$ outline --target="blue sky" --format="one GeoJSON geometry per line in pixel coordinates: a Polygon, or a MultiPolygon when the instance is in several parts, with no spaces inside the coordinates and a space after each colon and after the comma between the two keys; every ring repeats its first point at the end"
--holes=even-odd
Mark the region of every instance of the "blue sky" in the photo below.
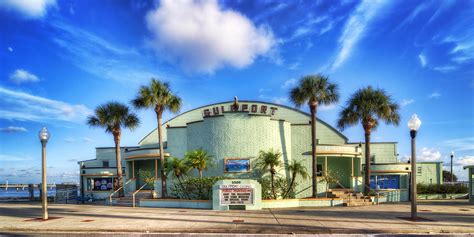
{"type": "MultiPolygon", "coordinates": [[[[139,86],[148,83],[152,76],[167,81],[184,101],[183,111],[211,103],[231,100],[235,95],[242,99],[268,101],[292,106],[288,99],[288,92],[303,75],[321,72],[340,85],[341,100],[337,105],[319,108],[318,117],[334,126],[340,110],[352,92],[368,85],[385,89],[401,106],[402,121],[399,127],[381,126],[372,135],[374,141],[397,141],[400,160],[406,159],[410,151],[407,121],[414,112],[421,118],[422,124],[417,141],[417,153],[420,160],[448,162],[449,152],[455,151],[455,173],[466,180],[466,172],[460,167],[474,163],[474,1],[468,1],[229,1],[156,1],[28,0],[22,1],[6,0],[0,3],[0,182],[40,182],[40,144],[36,134],[44,125],[53,133],[48,146],[48,170],[51,182],[66,180],[77,181],[78,170],[77,161],[96,157],[94,147],[114,145],[111,136],[98,129],[89,128],[84,121],[97,105],[112,100],[128,103],[134,96],[139,86]]],[[[133,146],[156,125],[153,111],[137,111],[143,123],[134,132],[124,131],[122,145],[133,146]]],[[[361,125],[343,131],[351,142],[363,141],[361,125]]]]}

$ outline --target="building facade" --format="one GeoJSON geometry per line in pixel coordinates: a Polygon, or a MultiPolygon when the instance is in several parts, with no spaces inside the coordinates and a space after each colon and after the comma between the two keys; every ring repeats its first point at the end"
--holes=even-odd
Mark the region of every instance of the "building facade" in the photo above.
{"type": "MultiPolygon", "coordinates": [[[[286,106],[256,101],[231,101],[208,105],[191,110],[174,117],[163,124],[165,158],[170,156],[182,158],[188,150],[204,149],[215,159],[216,164],[204,172],[204,176],[222,176],[243,179],[256,179],[256,172],[252,169],[259,152],[272,149],[281,152],[284,164],[288,164],[295,159],[306,166],[309,174],[311,172],[311,134],[310,115],[301,111],[286,106]]],[[[333,188],[352,189],[356,191],[363,190],[364,144],[351,142],[341,133],[325,122],[318,119],[316,126],[317,130],[317,153],[318,177],[330,173],[335,173],[340,179],[339,184],[332,184],[333,188]]],[[[397,142],[371,142],[372,171],[371,186],[379,190],[398,190],[400,200],[406,200],[408,196],[410,164],[398,162],[397,142]]],[[[156,175],[155,191],[161,193],[161,182],[160,177],[162,165],[159,158],[159,153],[157,128],[148,134],[135,146],[121,148],[124,171],[124,188],[126,193],[139,189],[145,184],[138,170],[148,170],[156,175]]],[[[84,195],[93,193],[95,198],[106,198],[111,192],[116,171],[114,148],[96,148],[96,159],[80,162],[81,185],[84,195]]],[[[420,163],[417,167],[417,180],[421,183],[442,183],[441,163],[420,163]]],[[[303,179],[297,178],[296,197],[301,198],[311,196],[311,178],[303,179]]],[[[322,197],[326,192],[324,183],[319,183],[317,191],[322,197]]],[[[279,171],[280,177],[291,178],[283,167],[279,171]]],[[[169,179],[168,185],[172,185],[173,180],[169,179]]]]}

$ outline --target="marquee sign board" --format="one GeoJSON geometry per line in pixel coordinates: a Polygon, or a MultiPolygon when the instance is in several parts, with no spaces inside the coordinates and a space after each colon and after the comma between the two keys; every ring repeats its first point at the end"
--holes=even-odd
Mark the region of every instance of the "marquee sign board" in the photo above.
{"type": "Polygon", "coordinates": [[[220,192],[220,205],[254,205],[254,186],[250,184],[223,184],[219,186],[220,192]]]}

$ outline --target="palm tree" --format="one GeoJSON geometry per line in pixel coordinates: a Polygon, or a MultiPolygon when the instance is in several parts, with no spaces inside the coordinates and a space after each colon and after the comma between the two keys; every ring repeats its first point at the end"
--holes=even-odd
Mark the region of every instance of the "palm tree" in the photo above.
{"type": "Polygon", "coordinates": [[[301,176],[305,180],[308,176],[307,170],[305,166],[301,164],[302,163],[295,160],[291,160],[293,161],[291,163],[286,165],[286,168],[291,175],[291,181],[287,191],[286,192],[283,197],[284,200],[288,195],[292,189],[293,187],[297,176],[301,176]]]}
{"type": "Polygon", "coordinates": [[[146,108],[150,108],[154,109],[157,118],[158,140],[160,153],[159,154],[160,160],[162,167],[161,172],[162,192],[162,196],[164,199],[167,195],[166,182],[166,175],[163,167],[165,163],[164,154],[163,142],[162,125],[162,116],[164,111],[168,110],[174,113],[176,113],[180,110],[181,106],[181,98],[173,94],[168,83],[164,83],[156,79],[152,79],[149,86],[141,86],[137,96],[132,102],[135,107],[139,109],[146,108]]]}
{"type": "Polygon", "coordinates": [[[197,150],[188,151],[185,155],[185,159],[186,159],[189,166],[198,170],[199,176],[201,179],[203,176],[203,171],[208,169],[207,168],[214,165],[213,157],[209,155],[205,150],[201,149],[195,149],[197,150]]]}
{"type": "Polygon", "coordinates": [[[381,89],[373,89],[370,85],[368,87],[358,90],[348,99],[346,107],[341,111],[337,125],[340,130],[344,130],[346,127],[358,124],[360,122],[364,130],[365,136],[365,194],[367,195],[370,191],[370,138],[372,130],[376,129],[379,123],[378,120],[382,120],[387,124],[393,124],[398,126],[400,120],[399,107],[385,91],[381,89]]]}
{"type": "Polygon", "coordinates": [[[256,165],[257,169],[258,169],[265,172],[265,171],[269,171],[271,175],[271,188],[272,194],[274,199],[276,199],[275,185],[273,184],[275,183],[274,179],[277,172],[277,168],[278,168],[282,165],[282,161],[281,157],[282,155],[279,151],[275,151],[272,149],[268,150],[270,151],[260,151],[256,165]]]}
{"type": "MultiPolygon", "coordinates": [[[[121,159],[120,144],[121,134],[122,128],[127,128],[131,130],[135,129],[139,124],[140,122],[136,114],[130,111],[129,107],[127,105],[117,102],[109,102],[98,106],[95,110],[94,115],[89,116],[87,120],[87,124],[92,127],[98,127],[105,128],[105,132],[113,134],[115,145],[115,149],[117,172],[117,180],[115,189],[119,189],[123,186],[122,173],[122,164],[121,159]]],[[[123,196],[123,190],[119,191],[119,196],[123,196]]]]}
{"type": "MultiPolygon", "coordinates": [[[[186,164],[186,160],[184,159],[180,159],[176,157],[172,157],[168,158],[165,164],[165,170],[168,175],[174,174],[173,175],[175,176],[179,183],[183,191],[185,190],[181,179],[184,176],[190,171],[191,167],[186,164]]],[[[183,194],[187,196],[187,192],[183,194]]]]}
{"type": "Polygon", "coordinates": [[[311,115],[312,156],[312,197],[317,197],[317,168],[316,145],[317,145],[316,134],[317,109],[319,105],[329,105],[335,103],[339,100],[338,86],[334,83],[329,82],[329,78],[319,74],[317,75],[309,75],[301,78],[297,86],[290,91],[290,99],[298,108],[307,103],[310,109],[311,115]]]}

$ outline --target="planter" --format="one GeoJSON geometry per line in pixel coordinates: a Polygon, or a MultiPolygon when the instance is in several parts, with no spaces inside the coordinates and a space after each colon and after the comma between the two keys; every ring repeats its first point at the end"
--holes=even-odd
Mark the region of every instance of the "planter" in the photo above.
{"type": "Polygon", "coordinates": [[[142,207],[150,207],[171,208],[184,208],[205,209],[212,209],[212,201],[210,200],[194,200],[174,199],[140,199],[139,202],[139,206],[142,207]]]}

